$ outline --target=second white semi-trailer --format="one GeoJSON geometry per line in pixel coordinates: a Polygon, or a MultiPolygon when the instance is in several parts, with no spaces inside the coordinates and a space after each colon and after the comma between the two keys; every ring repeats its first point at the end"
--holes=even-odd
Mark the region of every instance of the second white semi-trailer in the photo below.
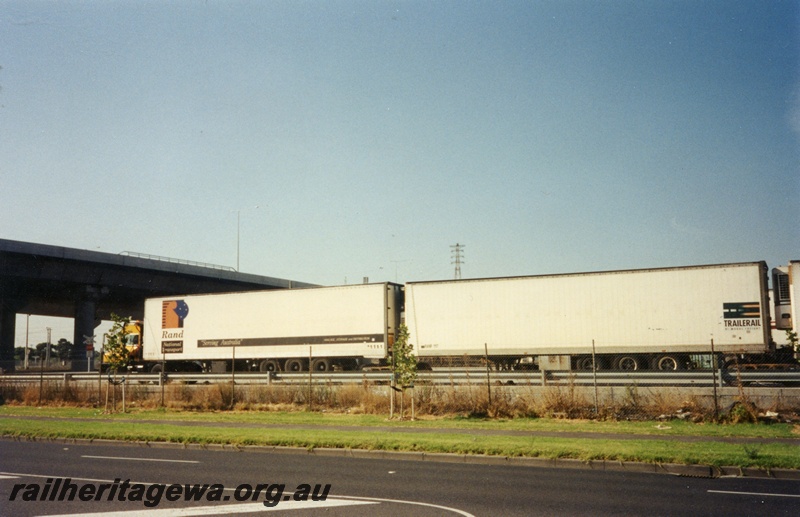
{"type": "Polygon", "coordinates": [[[412,342],[421,361],[488,355],[494,363],[510,368],[534,364],[543,369],[591,369],[593,358],[598,368],[677,370],[690,366],[690,354],[708,354],[713,346],[716,352],[727,354],[768,354],[775,350],[770,338],[770,315],[767,280],[767,265],[763,262],[701,266],[502,278],[407,283],[405,293],[406,320],[412,342]]]}

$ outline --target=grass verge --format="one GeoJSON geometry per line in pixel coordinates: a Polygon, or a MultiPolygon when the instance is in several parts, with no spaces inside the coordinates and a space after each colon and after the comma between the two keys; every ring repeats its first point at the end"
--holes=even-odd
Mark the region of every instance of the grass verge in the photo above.
{"type": "Polygon", "coordinates": [[[21,437],[110,439],[183,443],[292,446],[306,448],[328,447],[372,450],[415,451],[496,455],[514,457],[571,458],[585,461],[602,460],[772,468],[800,469],[800,448],[783,443],[751,442],[746,444],[717,441],[718,437],[797,438],[797,430],[788,424],[766,425],[747,424],[729,425],[700,424],[678,421],[664,423],[573,421],[546,419],[518,419],[506,421],[454,418],[414,421],[390,422],[376,415],[343,415],[297,412],[241,412],[207,413],[160,411],[138,411],[124,414],[102,415],[95,410],[83,408],[41,408],[0,406],[0,435],[21,437]],[[568,438],[525,435],[479,434],[482,429],[499,430],[596,433],[590,438],[568,438]],[[616,440],[609,433],[650,436],[661,433],[677,436],[701,436],[708,439],[698,442],[676,442],[671,440],[635,439],[616,440]],[[205,427],[205,423],[248,423],[248,427],[205,427]],[[417,428],[415,433],[387,433],[384,427],[417,428]],[[299,432],[296,428],[265,427],[280,424],[314,426],[299,432]],[[177,425],[175,421],[199,423],[190,427],[177,425]],[[25,417],[50,417],[39,420],[25,417]]]}
{"type": "Polygon", "coordinates": [[[676,420],[665,422],[643,421],[607,421],[546,418],[522,418],[506,419],[472,418],[460,416],[440,417],[427,417],[415,420],[387,420],[385,415],[362,414],[358,415],[324,412],[290,411],[182,411],[160,409],[152,410],[134,410],[124,413],[107,414],[93,408],[56,407],[0,406],[0,416],[72,418],[100,420],[104,421],[125,420],[232,423],[274,425],[345,426],[362,427],[386,427],[434,429],[563,432],[606,433],[643,435],[759,438],[800,438],[800,426],[789,424],[761,424],[747,423],[729,424],[695,423],[690,421],[676,420]]]}

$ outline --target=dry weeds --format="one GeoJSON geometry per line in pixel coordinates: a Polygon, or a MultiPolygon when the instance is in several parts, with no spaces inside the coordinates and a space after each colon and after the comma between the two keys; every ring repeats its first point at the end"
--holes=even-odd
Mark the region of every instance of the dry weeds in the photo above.
{"type": "MultiPolygon", "coordinates": [[[[694,421],[714,420],[714,405],[712,396],[686,395],[683,391],[667,388],[614,387],[603,390],[595,409],[594,390],[569,384],[556,387],[488,385],[477,382],[465,385],[418,385],[404,393],[404,414],[409,415],[412,396],[417,417],[458,416],[482,418],[548,417],[623,420],[653,419],[673,415],[690,415],[694,421]]],[[[312,410],[358,414],[389,414],[391,402],[389,386],[364,383],[357,385],[316,385],[309,391],[308,386],[294,385],[168,384],[163,388],[163,405],[168,408],[198,411],[222,411],[230,409],[260,411],[312,410]]],[[[47,381],[41,384],[21,385],[0,383],[0,404],[96,407],[112,406],[121,409],[122,391],[121,386],[95,385],[47,381]]],[[[735,421],[751,417],[761,409],[765,410],[797,413],[800,405],[797,397],[780,394],[766,401],[740,395],[720,404],[723,418],[735,421]],[[742,409],[742,400],[747,401],[747,407],[742,409]]],[[[162,406],[162,386],[129,383],[125,389],[126,408],[154,409],[162,406]]],[[[395,411],[400,409],[400,394],[395,394],[395,411]]]]}

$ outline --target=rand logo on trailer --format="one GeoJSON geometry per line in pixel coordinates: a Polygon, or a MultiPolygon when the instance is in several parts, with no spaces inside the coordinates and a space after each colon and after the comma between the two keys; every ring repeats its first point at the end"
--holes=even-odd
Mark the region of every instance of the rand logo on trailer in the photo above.
{"type": "Polygon", "coordinates": [[[183,352],[183,332],[184,322],[189,313],[189,308],[187,303],[183,300],[166,300],[162,302],[161,349],[162,354],[183,352]]]}
{"type": "Polygon", "coordinates": [[[183,300],[167,300],[162,302],[162,329],[183,328],[185,318],[188,316],[189,310],[188,304],[183,300]]]}

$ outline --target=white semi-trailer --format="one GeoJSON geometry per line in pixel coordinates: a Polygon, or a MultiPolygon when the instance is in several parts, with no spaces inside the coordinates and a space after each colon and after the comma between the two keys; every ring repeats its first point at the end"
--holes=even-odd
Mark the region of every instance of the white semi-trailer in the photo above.
{"type": "Polygon", "coordinates": [[[597,368],[677,370],[690,366],[690,354],[708,354],[712,347],[719,354],[768,354],[775,349],[770,337],[770,314],[766,264],[761,262],[704,266],[452,281],[414,282],[405,285],[406,320],[412,344],[421,361],[435,363],[439,359],[486,356],[501,367],[510,368],[538,365],[542,369],[591,369],[594,363],[597,368]]]}
{"type": "Polygon", "coordinates": [[[142,355],[135,366],[150,371],[178,371],[185,370],[228,371],[232,368],[266,371],[326,371],[334,369],[355,369],[364,365],[384,363],[394,339],[402,308],[402,286],[390,283],[219,294],[177,296],[145,300],[144,320],[140,325],[142,355]]]}

